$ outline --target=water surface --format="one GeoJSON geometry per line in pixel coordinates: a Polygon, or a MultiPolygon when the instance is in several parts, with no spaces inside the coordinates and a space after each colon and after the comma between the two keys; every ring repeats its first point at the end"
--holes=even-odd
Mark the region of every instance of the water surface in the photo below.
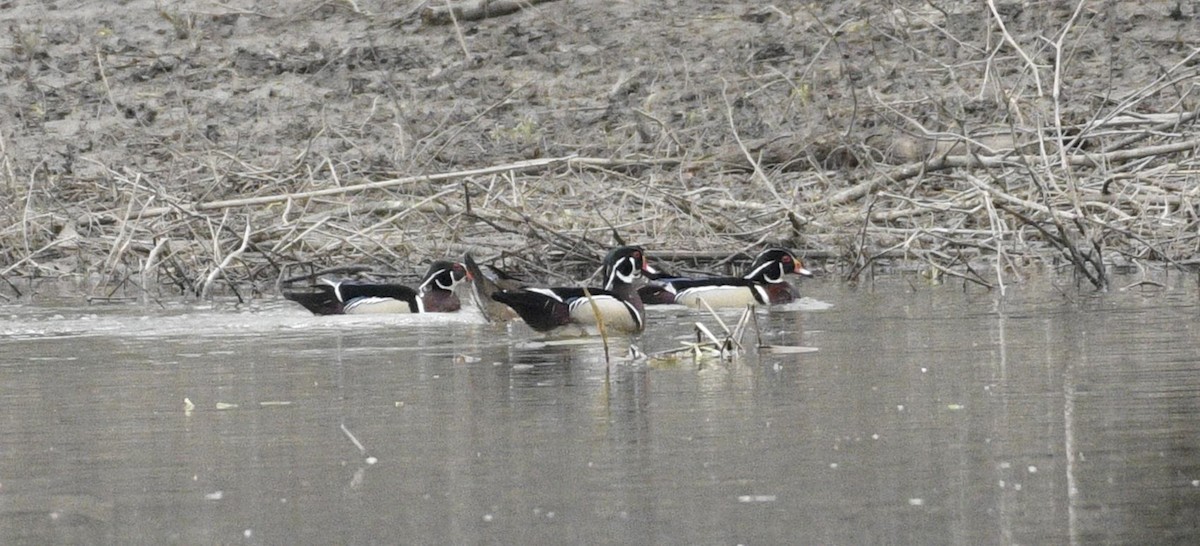
{"type": "MultiPolygon", "coordinates": [[[[394,543],[931,544],[1200,543],[1200,347],[1196,285],[1180,279],[1173,289],[1090,294],[1060,281],[1013,286],[1002,301],[993,293],[896,277],[854,289],[833,281],[805,283],[804,290],[833,307],[803,306],[758,313],[765,343],[818,348],[808,353],[749,352],[736,359],[624,359],[627,340],[613,340],[616,362],[607,366],[600,342],[543,345],[524,325],[488,326],[474,317],[314,317],[284,301],[249,307],[46,305],[0,307],[0,544],[390,544],[394,543]]],[[[635,343],[645,352],[664,351],[692,338],[695,320],[719,329],[710,317],[670,307],[652,312],[650,330],[635,343]]]]}

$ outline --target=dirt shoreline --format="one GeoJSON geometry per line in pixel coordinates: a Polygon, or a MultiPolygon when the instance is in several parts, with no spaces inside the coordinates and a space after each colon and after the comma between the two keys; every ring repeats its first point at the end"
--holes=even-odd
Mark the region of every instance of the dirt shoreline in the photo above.
{"type": "Polygon", "coordinates": [[[439,24],[428,3],[358,0],[191,3],[12,0],[0,3],[0,18],[10,35],[0,48],[0,226],[0,294],[12,299],[31,278],[74,281],[92,298],[120,292],[199,297],[228,292],[271,293],[277,281],[302,269],[364,263],[381,273],[415,274],[432,260],[465,252],[547,281],[565,282],[594,266],[615,237],[642,244],[677,269],[719,268],[770,243],[793,247],[831,273],[853,279],[881,264],[915,267],[991,288],[1030,268],[1064,262],[1094,286],[1106,286],[1111,267],[1145,263],[1188,269],[1200,264],[1197,166],[1200,58],[1200,12],[1173,2],[1060,3],[900,1],[864,4],[846,1],[790,5],[690,0],[660,2],[548,1],[507,15],[439,24]]]}

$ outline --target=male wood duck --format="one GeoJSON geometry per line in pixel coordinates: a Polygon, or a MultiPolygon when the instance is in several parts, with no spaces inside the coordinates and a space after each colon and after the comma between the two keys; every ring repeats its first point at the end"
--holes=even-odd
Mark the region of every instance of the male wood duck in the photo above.
{"type": "Polygon", "coordinates": [[[636,246],[624,246],[612,250],[604,259],[604,273],[605,283],[603,288],[589,288],[571,287],[536,288],[528,287],[517,290],[502,290],[491,294],[493,299],[509,306],[533,329],[542,332],[549,332],[572,327],[581,328],[596,325],[596,312],[600,315],[608,332],[627,333],[640,333],[644,328],[644,309],[636,288],[644,281],[643,272],[647,268],[644,250],[636,246]]]}
{"type": "Polygon", "coordinates": [[[790,273],[809,277],[813,274],[803,267],[803,263],[788,250],[777,248],[770,248],[760,253],[745,274],[739,277],[685,278],[657,278],[650,284],[639,289],[642,300],[648,304],[663,304],[676,303],[699,308],[701,298],[713,308],[743,307],[748,304],[768,305],[792,302],[798,297],[794,287],[783,277],[790,273]]]}
{"type": "Polygon", "coordinates": [[[284,291],[284,297],[300,304],[313,313],[319,315],[347,314],[455,312],[462,306],[454,288],[471,277],[463,264],[446,261],[435,261],[424,276],[421,284],[415,289],[400,284],[368,283],[322,279],[305,291],[284,291]]]}

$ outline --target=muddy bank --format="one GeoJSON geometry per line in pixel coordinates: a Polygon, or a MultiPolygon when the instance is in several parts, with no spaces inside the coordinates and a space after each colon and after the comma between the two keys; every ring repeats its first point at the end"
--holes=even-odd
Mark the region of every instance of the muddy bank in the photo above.
{"type": "Polygon", "coordinates": [[[997,2],[835,2],[790,5],[716,2],[544,2],[508,15],[444,22],[422,3],[385,1],[163,3],[11,0],[0,5],[8,37],[0,51],[0,154],[1,293],[14,298],[23,278],[75,279],[90,296],[123,291],[199,295],[239,287],[243,294],[267,293],[300,265],[365,264],[384,274],[413,275],[431,260],[470,250],[483,259],[559,282],[586,271],[618,234],[685,268],[702,269],[770,242],[797,248],[829,273],[853,278],[877,264],[907,264],[993,286],[1032,266],[1065,264],[1099,286],[1111,266],[1139,262],[1190,268],[1197,252],[1196,99],[1200,14],[1171,2],[1085,4],[997,2]]]}

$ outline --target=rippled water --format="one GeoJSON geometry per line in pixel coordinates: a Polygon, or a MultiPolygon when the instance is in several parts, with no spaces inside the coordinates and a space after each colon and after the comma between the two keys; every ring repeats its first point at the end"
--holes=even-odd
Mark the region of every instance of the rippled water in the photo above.
{"type": "MultiPolygon", "coordinates": [[[[481,324],[476,317],[315,317],[282,301],[251,309],[129,306],[3,307],[0,319],[0,543],[307,544],[429,543],[928,544],[1200,543],[1200,309],[1195,282],[1180,280],[1178,289],[1091,294],[1045,283],[1016,286],[1002,304],[990,293],[893,277],[856,290],[828,280],[803,285],[831,308],[810,305],[758,314],[765,343],[819,348],[810,353],[750,353],[734,361],[678,359],[624,360],[625,340],[615,340],[617,362],[606,367],[601,343],[543,344],[529,329],[481,324]]],[[[692,337],[696,319],[716,330],[715,320],[680,309],[654,310],[649,331],[636,344],[647,353],[668,349],[692,337]]]]}

